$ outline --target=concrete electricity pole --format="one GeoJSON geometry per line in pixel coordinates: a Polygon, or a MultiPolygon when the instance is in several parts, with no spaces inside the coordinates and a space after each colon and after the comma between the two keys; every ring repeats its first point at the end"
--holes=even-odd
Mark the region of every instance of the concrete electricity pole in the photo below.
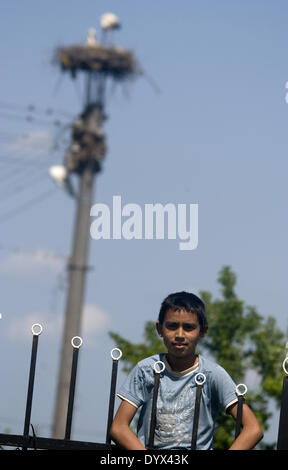
{"type": "MultiPolygon", "coordinates": [[[[68,267],[69,273],[69,283],[64,324],[60,367],[59,374],[53,433],[54,437],[63,438],[66,422],[66,418],[65,409],[67,411],[72,359],[71,338],[81,335],[81,322],[85,283],[85,276],[87,268],[87,263],[89,243],[90,211],[93,200],[94,174],[97,168],[89,156],[79,175],[80,180],[79,185],[79,192],[77,198],[77,208],[74,231],[73,250],[68,267]]],[[[84,131],[93,130],[96,132],[101,129],[102,119],[102,112],[100,102],[92,106],[87,102],[87,111],[84,122],[84,131]]]]}
{"type": "Polygon", "coordinates": [[[102,129],[104,118],[104,107],[105,87],[107,80],[121,81],[141,73],[135,61],[132,53],[119,48],[106,45],[109,39],[109,30],[121,27],[118,18],[112,14],[102,15],[101,24],[103,39],[103,46],[97,42],[95,36],[95,30],[89,30],[86,44],[60,48],[56,51],[55,58],[56,63],[61,65],[61,70],[70,72],[73,79],[80,72],[84,73],[87,79],[86,84],[86,97],[84,111],[72,126],[72,142],[66,156],[64,172],[61,177],[69,184],[69,173],[76,173],[79,177],[79,190],[77,196],[77,210],[74,231],[73,250],[68,267],[69,273],[69,283],[64,324],[61,354],[53,428],[53,438],[63,438],[65,434],[66,418],[68,405],[72,355],[71,339],[75,336],[81,336],[81,324],[89,243],[90,225],[90,212],[93,196],[93,190],[95,173],[101,171],[101,163],[106,151],[105,139],[102,129]]]}

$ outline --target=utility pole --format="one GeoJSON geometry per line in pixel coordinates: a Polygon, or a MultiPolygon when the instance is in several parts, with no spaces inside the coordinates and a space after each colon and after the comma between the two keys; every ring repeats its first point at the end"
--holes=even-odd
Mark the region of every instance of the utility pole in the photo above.
{"type": "MultiPolygon", "coordinates": [[[[64,72],[68,71],[74,79],[79,72],[84,72],[86,78],[84,111],[72,126],[72,142],[66,156],[65,167],[66,174],[75,173],[79,176],[79,190],[77,196],[77,209],[75,221],[73,245],[72,253],[68,267],[69,275],[69,282],[64,323],[61,353],[53,427],[53,438],[63,438],[65,433],[66,419],[69,395],[70,378],[72,361],[72,352],[71,339],[75,336],[81,336],[81,324],[89,246],[90,222],[90,211],[92,203],[95,173],[101,171],[101,162],[106,152],[106,148],[102,125],[105,118],[104,110],[105,88],[108,77],[115,81],[122,81],[134,75],[141,73],[135,61],[132,53],[116,47],[100,45],[96,40],[94,28],[88,31],[87,44],[66,47],[58,49],[54,58],[64,72]]],[[[120,24],[118,18],[112,14],[102,15],[101,22],[103,37],[103,45],[109,38],[109,30],[119,28],[120,24]]]]}
{"type": "MultiPolygon", "coordinates": [[[[85,276],[88,268],[87,263],[89,244],[90,211],[93,200],[94,175],[97,168],[92,160],[88,158],[80,173],[79,192],[77,198],[77,208],[74,231],[73,250],[68,267],[69,275],[69,283],[64,324],[60,367],[59,374],[53,433],[54,437],[62,438],[66,423],[66,418],[65,409],[67,411],[72,359],[71,339],[75,336],[81,335],[81,322],[85,285],[85,276]]],[[[94,107],[87,101],[84,127],[91,130],[94,127],[96,131],[101,128],[103,117],[100,103],[96,103],[94,107]]]]}

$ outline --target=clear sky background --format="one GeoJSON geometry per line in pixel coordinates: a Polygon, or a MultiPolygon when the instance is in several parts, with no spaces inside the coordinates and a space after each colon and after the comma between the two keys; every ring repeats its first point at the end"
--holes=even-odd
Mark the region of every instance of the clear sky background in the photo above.
{"type": "MultiPolygon", "coordinates": [[[[145,321],[156,319],[162,299],[172,291],[187,290],[197,293],[201,288],[219,296],[218,273],[223,265],[230,265],[237,276],[237,295],[264,316],[273,315],[283,330],[287,329],[287,143],[288,108],[285,99],[288,76],[287,39],[288,6],[285,0],[247,0],[159,1],[155,2],[68,0],[57,1],[11,0],[2,3],[0,37],[1,83],[0,100],[0,283],[2,318],[0,322],[1,374],[0,429],[20,434],[23,430],[32,336],[29,328],[35,322],[43,323],[44,330],[40,338],[31,421],[41,436],[49,436],[51,431],[67,285],[66,262],[71,250],[76,201],[51,181],[47,168],[54,164],[61,164],[70,138],[69,126],[83,106],[83,82],[81,78],[74,81],[51,62],[55,47],[86,42],[87,30],[92,27],[100,34],[100,16],[109,10],[118,15],[123,26],[114,36],[116,44],[133,51],[147,75],[125,86],[109,87],[106,111],[109,117],[105,124],[108,148],[102,171],[96,177],[94,202],[102,202],[112,208],[112,195],[121,195],[123,204],[134,203],[142,207],[147,203],[199,204],[199,245],[195,251],[179,251],[178,240],[91,240],[89,263],[92,268],[87,277],[83,327],[72,438],[100,442],[105,440],[111,367],[110,350],[114,345],[107,333],[111,330],[134,342],[141,341],[145,321]],[[35,111],[28,111],[28,105],[35,105],[35,111]]],[[[268,440],[275,441],[278,423],[276,419],[268,440]]]]}

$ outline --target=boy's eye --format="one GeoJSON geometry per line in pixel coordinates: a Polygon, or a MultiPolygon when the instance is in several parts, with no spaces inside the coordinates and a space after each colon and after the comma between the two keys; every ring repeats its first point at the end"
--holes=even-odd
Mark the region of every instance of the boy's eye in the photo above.
{"type": "MultiPolygon", "coordinates": [[[[165,326],[166,326],[167,329],[171,330],[175,330],[179,328],[180,324],[175,322],[167,322],[165,326]]],[[[196,328],[196,324],[184,323],[182,326],[185,331],[191,331],[195,329],[196,328]]]]}
{"type": "Polygon", "coordinates": [[[166,323],[166,328],[172,330],[176,329],[180,326],[179,325],[178,323],[174,323],[170,322],[172,323],[166,323]]]}
{"type": "Polygon", "coordinates": [[[191,331],[195,329],[196,327],[196,325],[192,324],[184,324],[183,326],[184,330],[189,331],[191,331]]]}

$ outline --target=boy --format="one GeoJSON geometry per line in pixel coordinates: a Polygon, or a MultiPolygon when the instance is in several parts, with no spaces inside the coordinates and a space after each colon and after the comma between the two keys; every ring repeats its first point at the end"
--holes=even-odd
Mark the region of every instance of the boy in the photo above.
{"type": "MultiPolygon", "coordinates": [[[[122,448],[132,450],[145,450],[148,444],[154,381],[154,374],[153,365],[160,360],[165,363],[165,369],[161,376],[157,404],[157,415],[154,445],[155,449],[189,449],[191,445],[192,429],[196,388],[195,375],[200,372],[206,375],[206,381],[203,385],[198,432],[197,450],[208,450],[213,448],[213,438],[215,422],[219,410],[224,410],[236,420],[237,406],[236,386],[226,371],[220,366],[195,353],[198,341],[206,335],[208,328],[204,304],[196,295],[185,292],[179,292],[168,296],[162,303],[156,328],[167,349],[167,353],[159,354],[147,358],[139,362],[129,374],[118,395],[122,400],[111,427],[111,437],[122,448]],[[129,426],[138,408],[141,408],[137,430],[137,438],[130,429],[129,426]]],[[[263,437],[262,429],[253,413],[248,406],[243,404],[242,431],[232,445],[230,450],[245,450],[252,449],[263,437]]]]}

